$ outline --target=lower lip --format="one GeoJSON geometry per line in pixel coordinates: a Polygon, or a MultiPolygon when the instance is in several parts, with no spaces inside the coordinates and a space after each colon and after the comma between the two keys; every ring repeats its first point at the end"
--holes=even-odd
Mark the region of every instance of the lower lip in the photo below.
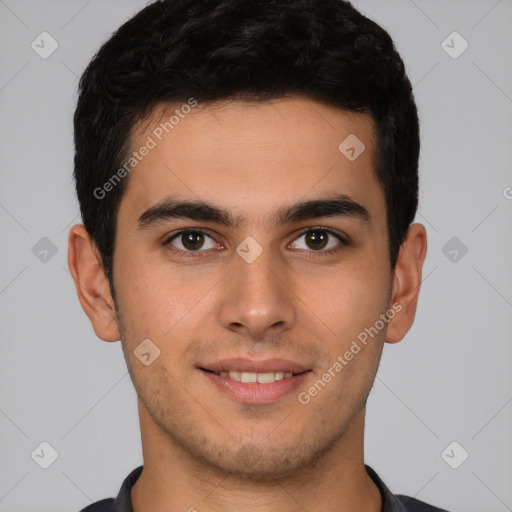
{"type": "Polygon", "coordinates": [[[253,404],[265,404],[272,403],[289,394],[295,391],[302,385],[310,372],[310,370],[294,376],[265,384],[253,383],[244,383],[203,370],[200,371],[222,391],[232,398],[239,402],[253,404]]]}

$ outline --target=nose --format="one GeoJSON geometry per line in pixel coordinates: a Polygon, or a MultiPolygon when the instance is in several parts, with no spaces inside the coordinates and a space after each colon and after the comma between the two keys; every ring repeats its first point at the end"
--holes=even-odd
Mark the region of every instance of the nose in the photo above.
{"type": "Polygon", "coordinates": [[[278,257],[273,257],[269,248],[263,250],[256,260],[249,263],[237,255],[234,256],[233,267],[226,277],[219,312],[219,318],[223,327],[255,340],[262,339],[290,329],[296,321],[297,312],[293,301],[294,295],[288,284],[287,271],[284,266],[279,264],[278,257]]]}

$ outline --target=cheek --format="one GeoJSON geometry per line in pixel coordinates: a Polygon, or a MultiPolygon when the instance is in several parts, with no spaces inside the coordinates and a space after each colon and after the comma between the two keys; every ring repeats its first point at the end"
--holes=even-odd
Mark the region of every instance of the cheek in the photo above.
{"type": "Polygon", "coordinates": [[[161,338],[163,333],[172,328],[174,316],[180,313],[180,296],[166,281],[161,274],[157,272],[147,262],[126,258],[119,258],[115,277],[116,293],[123,324],[131,343],[136,343],[136,340],[148,338],[155,340],[161,338]]]}
{"type": "Polygon", "coordinates": [[[309,296],[305,295],[307,288],[303,288],[303,294],[308,297],[307,302],[311,309],[330,329],[336,335],[338,340],[346,340],[356,335],[367,327],[374,324],[380,314],[386,312],[388,297],[389,277],[383,270],[362,261],[351,263],[350,268],[344,267],[332,271],[328,279],[323,279],[321,286],[310,287],[309,296]]]}
{"type": "Polygon", "coordinates": [[[198,329],[214,318],[212,295],[208,293],[219,279],[216,274],[205,275],[195,280],[185,272],[173,270],[167,265],[151,263],[148,258],[139,262],[135,258],[119,265],[117,293],[120,312],[125,334],[123,341],[127,348],[133,351],[142,340],[149,338],[160,350],[159,360],[167,367],[176,369],[185,362],[186,352],[194,345],[194,341],[201,339],[198,329]]]}

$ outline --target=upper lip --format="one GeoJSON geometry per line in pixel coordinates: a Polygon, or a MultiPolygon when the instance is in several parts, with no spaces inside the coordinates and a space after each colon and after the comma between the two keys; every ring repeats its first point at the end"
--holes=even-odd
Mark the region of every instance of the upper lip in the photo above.
{"type": "Polygon", "coordinates": [[[255,360],[244,358],[232,358],[228,359],[224,359],[202,365],[200,365],[200,368],[216,372],[227,371],[241,371],[258,373],[275,372],[281,371],[284,372],[301,373],[309,369],[305,366],[299,363],[283,359],[277,359],[255,360]]]}

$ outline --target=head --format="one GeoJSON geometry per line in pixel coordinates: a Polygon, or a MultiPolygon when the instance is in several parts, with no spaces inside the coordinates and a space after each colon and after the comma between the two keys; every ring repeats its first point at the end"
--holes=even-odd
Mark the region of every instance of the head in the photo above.
{"type": "Polygon", "coordinates": [[[81,77],[74,122],[76,187],[84,226],[75,226],[70,233],[70,267],[82,305],[99,337],[109,342],[121,339],[127,364],[139,398],[141,415],[146,431],[219,470],[265,476],[283,474],[313,462],[351,432],[361,431],[366,400],[376,373],[383,343],[400,341],[413,322],[426,248],[424,227],[413,223],[418,201],[419,126],[411,85],[389,35],[343,0],[271,0],[267,2],[174,0],[152,3],[127,22],[102,46],[81,77]],[[302,365],[307,370],[295,392],[265,404],[241,403],[218,389],[207,374],[220,360],[236,357],[258,360],[280,358],[302,365]],[[148,366],[137,358],[137,347],[147,338],[152,356],[148,366]],[[338,372],[334,363],[349,350],[354,354],[338,372]]]}

